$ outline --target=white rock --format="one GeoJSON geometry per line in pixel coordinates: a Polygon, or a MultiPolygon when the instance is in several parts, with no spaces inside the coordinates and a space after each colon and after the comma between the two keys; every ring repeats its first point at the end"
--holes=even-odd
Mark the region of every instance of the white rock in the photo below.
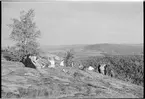
{"type": "Polygon", "coordinates": [[[94,70],[94,69],[91,65],[90,67],[89,65],[88,70],[94,70]]]}
{"type": "Polygon", "coordinates": [[[64,66],[64,61],[61,61],[60,66],[64,66]]]}
{"type": "Polygon", "coordinates": [[[64,69],[61,70],[65,73],[68,73],[68,71],[64,69]]]}

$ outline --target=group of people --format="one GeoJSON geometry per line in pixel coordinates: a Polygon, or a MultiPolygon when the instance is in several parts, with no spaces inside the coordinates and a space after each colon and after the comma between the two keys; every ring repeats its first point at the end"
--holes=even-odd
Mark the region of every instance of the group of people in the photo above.
{"type": "MultiPolygon", "coordinates": [[[[33,55],[29,55],[31,54],[28,55],[21,60],[23,61],[21,61],[25,66],[26,67],[37,69],[40,69],[48,67],[49,68],[55,68],[57,65],[56,66],[57,60],[59,60],[58,66],[59,65],[60,66],[65,66],[63,58],[61,61],[59,58],[52,57],[48,57],[48,59],[47,60],[37,56],[33,55]]],[[[101,64],[97,67],[99,68],[97,69],[99,73],[104,74],[102,75],[106,75],[107,70],[106,69],[107,65],[105,64],[101,64]]],[[[90,65],[87,69],[91,71],[95,70],[95,68],[91,66],[90,65]]],[[[84,66],[81,64],[78,65],[79,69],[84,69],[84,66]]],[[[74,66],[74,62],[72,62],[72,68],[74,66]]]]}
{"type": "MultiPolygon", "coordinates": [[[[22,59],[21,63],[22,62],[25,66],[26,67],[37,69],[41,69],[47,67],[54,68],[56,65],[56,59],[53,57],[48,57],[48,59],[47,60],[37,56],[33,55],[30,55],[30,54],[26,56],[22,59]]],[[[64,62],[62,59],[59,65],[61,66],[64,66],[64,62]]]]}
{"type": "Polygon", "coordinates": [[[110,65],[104,64],[100,64],[98,67],[98,72],[104,74],[102,75],[107,75],[113,77],[115,76],[115,73],[113,69],[110,65]]]}
{"type": "Polygon", "coordinates": [[[98,72],[104,74],[102,75],[106,75],[106,66],[108,65],[104,64],[100,64],[98,67],[98,72]]]}
{"type": "MultiPolygon", "coordinates": [[[[100,74],[106,75],[107,69],[106,71],[107,64],[99,64],[98,67],[98,69],[97,69],[99,73],[102,73],[100,74]]],[[[92,66],[88,66],[90,67],[86,68],[87,70],[94,71],[96,69],[92,66]]],[[[79,67],[79,69],[84,69],[84,66],[80,64],[79,67]]]]}

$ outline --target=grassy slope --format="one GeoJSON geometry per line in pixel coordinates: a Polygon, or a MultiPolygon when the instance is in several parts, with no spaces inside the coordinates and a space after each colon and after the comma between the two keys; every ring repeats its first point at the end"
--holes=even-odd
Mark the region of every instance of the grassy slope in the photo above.
{"type": "Polygon", "coordinates": [[[48,97],[51,98],[55,97],[56,98],[72,98],[79,97],[86,98],[84,97],[91,98],[132,98],[143,97],[143,87],[132,84],[118,80],[119,79],[114,79],[107,76],[90,71],[83,71],[73,68],[64,68],[69,72],[67,73],[62,72],[62,67],[59,67],[55,69],[45,69],[37,71],[32,69],[23,67],[24,66],[20,63],[4,61],[2,61],[2,88],[3,90],[2,95],[8,97],[21,97],[26,98],[31,97],[42,97],[41,99],[48,97]],[[28,76],[23,75],[26,73],[30,73],[32,75],[26,75],[28,76]]]}

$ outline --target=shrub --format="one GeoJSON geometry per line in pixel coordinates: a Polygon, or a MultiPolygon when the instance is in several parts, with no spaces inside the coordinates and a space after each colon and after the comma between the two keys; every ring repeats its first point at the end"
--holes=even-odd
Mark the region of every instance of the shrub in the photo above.
{"type": "Polygon", "coordinates": [[[68,52],[67,50],[65,57],[64,58],[64,62],[66,66],[71,67],[72,65],[73,60],[74,56],[73,50],[69,50],[68,52]]]}
{"type": "Polygon", "coordinates": [[[82,64],[86,67],[88,67],[90,65],[94,67],[96,72],[98,72],[98,66],[100,63],[104,63],[108,65],[107,68],[107,75],[111,76],[112,73],[110,72],[113,72],[113,77],[126,81],[128,81],[135,84],[139,85],[143,85],[144,77],[144,67],[143,63],[144,63],[143,55],[107,55],[104,57],[99,56],[95,57],[89,57],[86,59],[81,60],[82,64]]]}
{"type": "MultiPolygon", "coordinates": [[[[14,47],[13,45],[12,47],[4,49],[2,52],[4,58],[9,61],[17,61],[21,62],[22,58],[26,55],[28,54],[24,53],[24,51],[20,49],[15,49],[18,47],[16,46],[14,47]]],[[[34,49],[36,50],[30,49],[29,50],[29,54],[32,54],[39,55],[39,50],[34,49]]]]}

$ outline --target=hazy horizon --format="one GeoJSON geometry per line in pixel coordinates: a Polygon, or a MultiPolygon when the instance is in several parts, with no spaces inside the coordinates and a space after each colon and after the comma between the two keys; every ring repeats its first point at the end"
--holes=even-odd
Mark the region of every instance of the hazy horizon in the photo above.
{"type": "Polygon", "coordinates": [[[6,25],[12,23],[11,18],[19,18],[20,14],[20,11],[24,10],[27,11],[31,8],[35,10],[35,17],[34,19],[38,28],[41,32],[41,38],[37,41],[42,45],[64,45],[87,44],[96,44],[100,43],[119,44],[143,44],[143,3],[141,2],[69,2],[63,1],[65,2],[35,3],[37,2],[30,3],[22,2],[24,3],[19,2],[15,3],[13,2],[5,3],[7,2],[2,2],[2,46],[6,46],[14,43],[10,40],[9,40],[8,36],[11,32],[11,28],[10,30],[6,25]]]}

